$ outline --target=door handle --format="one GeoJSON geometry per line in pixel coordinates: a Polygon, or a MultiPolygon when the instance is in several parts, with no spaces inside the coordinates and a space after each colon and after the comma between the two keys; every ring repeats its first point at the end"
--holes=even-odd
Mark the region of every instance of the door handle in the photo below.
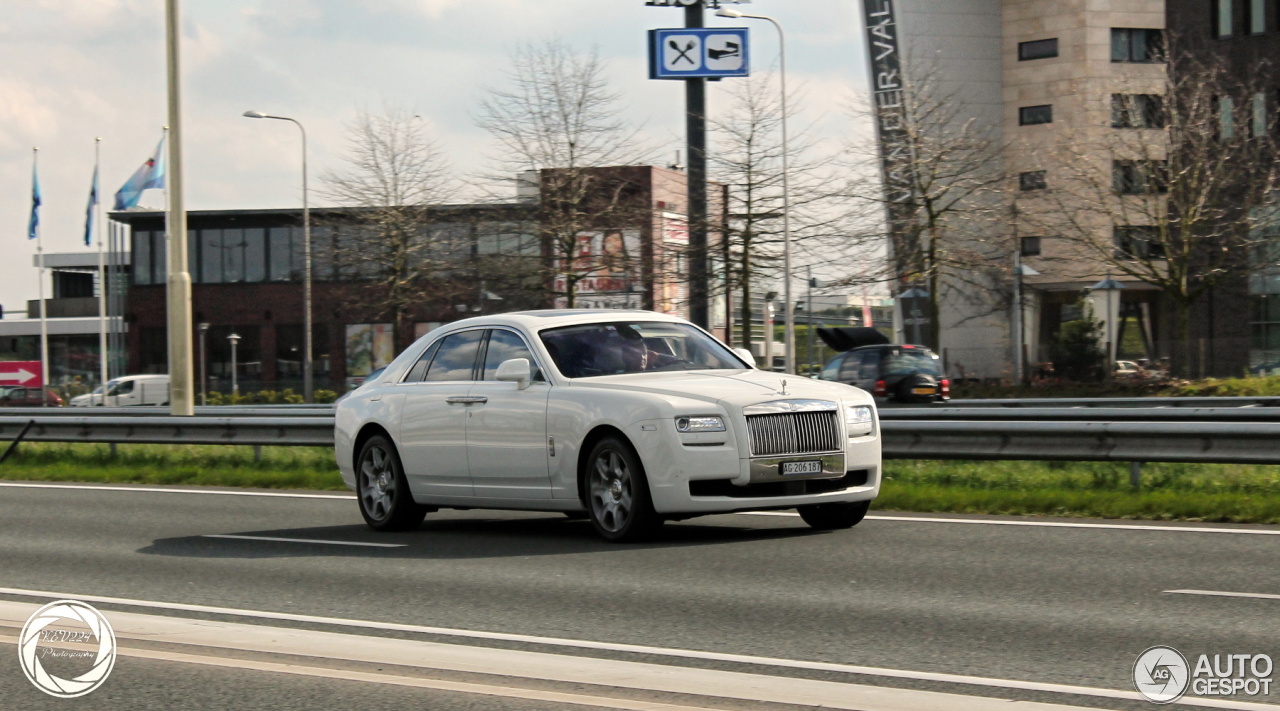
{"type": "Polygon", "coordinates": [[[462,404],[483,403],[487,402],[487,396],[454,396],[446,399],[446,402],[452,404],[462,404]]]}

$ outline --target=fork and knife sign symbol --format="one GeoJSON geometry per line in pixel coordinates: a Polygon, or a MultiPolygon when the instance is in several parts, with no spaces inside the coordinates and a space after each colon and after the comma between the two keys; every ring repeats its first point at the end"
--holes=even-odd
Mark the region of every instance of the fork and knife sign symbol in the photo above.
{"type": "Polygon", "coordinates": [[[698,43],[696,40],[690,40],[682,50],[679,41],[672,39],[668,41],[669,47],[677,53],[676,57],[669,62],[672,67],[678,64],[683,60],[688,61],[689,64],[695,67],[699,66],[699,63],[689,56],[689,52],[697,49],[698,43]]]}

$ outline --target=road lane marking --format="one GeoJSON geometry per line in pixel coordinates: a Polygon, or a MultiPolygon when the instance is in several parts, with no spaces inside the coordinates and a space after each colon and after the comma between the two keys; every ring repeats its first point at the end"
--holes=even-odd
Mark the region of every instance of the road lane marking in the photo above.
{"type": "MultiPolygon", "coordinates": [[[[970,519],[931,517],[868,515],[867,520],[927,523],[968,524],[982,525],[1069,528],[1150,531],[1256,535],[1269,535],[1280,536],[1280,530],[1260,530],[1172,525],[1164,526],[1133,524],[1114,524],[1071,522],[993,520],[989,519],[970,519]]],[[[740,512],[740,515],[799,517],[798,513],[774,511],[762,511],[760,512],[740,512]]]]}
{"type": "Polygon", "coordinates": [[[389,548],[407,547],[407,544],[399,544],[341,541],[275,537],[220,534],[207,534],[200,537],[207,538],[228,539],[258,541],[316,544],[389,548]]]}
{"type": "MultiPolygon", "coordinates": [[[[350,619],[178,603],[172,603],[70,593],[0,587],[0,594],[51,599],[74,599],[86,602],[262,619],[327,625],[351,628],[403,632],[467,639],[481,639],[576,649],[620,652],[678,659],[692,659],[798,670],[831,672],[855,675],[892,678],[1051,693],[1131,700],[1141,700],[1137,692],[1093,687],[863,666],[630,644],[605,642],[350,619]]],[[[1280,706],[1184,697],[1178,704],[1204,707],[1266,711],[1280,711],[1280,706]]],[[[443,646],[459,649],[457,643],[443,646]]]]}
{"type": "Polygon", "coordinates": [[[178,488],[167,488],[132,486],[71,485],[61,484],[40,484],[9,482],[0,482],[0,487],[47,489],[64,489],[110,491],[164,493],[244,496],[315,499],[356,500],[354,495],[337,495],[246,491],[212,490],[198,490],[178,488]]]}
{"type": "MultiPolygon", "coordinates": [[[[117,647],[117,655],[166,662],[173,662],[254,671],[281,673],[294,675],[480,695],[632,711],[714,711],[703,707],[699,707],[531,689],[364,672],[334,668],[189,654],[178,652],[117,647]]],[[[0,643],[17,644],[18,638],[0,636],[0,643]]]]}
{"type": "MultiPolygon", "coordinates": [[[[894,688],[790,676],[692,667],[534,651],[482,647],[404,639],[130,613],[108,613],[117,638],[200,648],[263,654],[282,654],[307,658],[403,667],[636,691],[694,695],[705,698],[744,700],[857,711],[987,711],[994,705],[1018,711],[1078,711],[1079,707],[1031,702],[1021,702],[934,691],[894,688]]],[[[32,603],[0,603],[0,619],[10,626],[16,625],[36,608],[32,603]]]]}
{"type": "MultiPolygon", "coordinates": [[[[867,515],[867,520],[925,523],[968,524],[982,525],[1146,531],[1280,536],[1280,529],[1260,530],[1195,526],[1085,523],[1075,522],[1023,521],[930,517],[867,515]]],[[[63,489],[184,494],[221,495],[354,501],[355,495],[286,493],[253,491],[203,490],[180,488],[46,484],[0,482],[0,487],[51,489],[63,489]]],[[[761,511],[757,512],[735,512],[735,515],[798,517],[798,513],[783,511],[761,511]]]]}
{"type": "Polygon", "coordinates": [[[1169,590],[1163,591],[1164,593],[1206,596],[1231,597],[1265,599],[1280,600],[1280,594],[1251,593],[1220,591],[1195,590],[1193,589],[1183,589],[1181,590],[1169,590]]]}

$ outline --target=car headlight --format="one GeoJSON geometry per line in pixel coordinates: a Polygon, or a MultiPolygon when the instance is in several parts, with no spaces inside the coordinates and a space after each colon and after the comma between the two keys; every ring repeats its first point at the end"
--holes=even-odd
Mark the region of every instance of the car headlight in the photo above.
{"type": "Polygon", "coordinates": [[[683,433],[721,432],[726,431],[725,423],[721,417],[715,416],[690,416],[686,417],[677,417],[675,421],[677,431],[683,433]]]}
{"type": "Polygon", "coordinates": [[[847,406],[845,409],[845,416],[848,433],[851,436],[857,436],[864,435],[872,431],[874,426],[874,416],[872,408],[867,406],[847,406]]]}

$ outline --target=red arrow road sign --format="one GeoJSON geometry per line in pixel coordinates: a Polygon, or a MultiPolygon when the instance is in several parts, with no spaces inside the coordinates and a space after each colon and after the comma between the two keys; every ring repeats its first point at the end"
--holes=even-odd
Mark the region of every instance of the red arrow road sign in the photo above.
{"type": "Polygon", "coordinates": [[[12,386],[21,385],[35,387],[40,387],[43,383],[41,361],[10,361],[8,362],[0,362],[0,386],[12,386]]]}

